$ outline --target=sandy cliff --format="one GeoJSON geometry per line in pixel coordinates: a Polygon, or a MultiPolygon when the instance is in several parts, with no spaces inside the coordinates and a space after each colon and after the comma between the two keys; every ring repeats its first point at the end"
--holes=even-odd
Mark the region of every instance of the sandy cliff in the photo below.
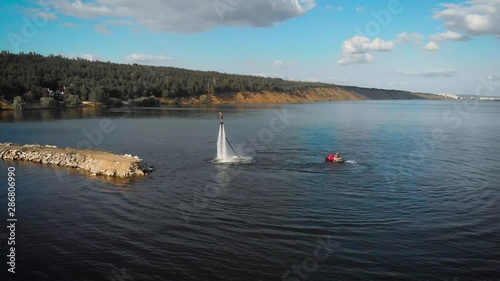
{"type": "Polygon", "coordinates": [[[201,104],[205,103],[214,104],[276,104],[295,103],[318,102],[335,101],[358,100],[400,100],[423,99],[442,99],[442,97],[436,95],[415,93],[393,90],[370,89],[353,87],[338,86],[340,87],[320,88],[315,88],[302,91],[292,92],[273,92],[269,91],[257,92],[244,92],[217,94],[199,97],[191,97],[172,99],[162,99],[162,103],[179,104],[201,104]]]}

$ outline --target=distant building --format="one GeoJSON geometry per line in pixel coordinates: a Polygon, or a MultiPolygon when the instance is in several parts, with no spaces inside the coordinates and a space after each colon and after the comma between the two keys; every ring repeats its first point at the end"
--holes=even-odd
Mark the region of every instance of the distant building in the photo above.
{"type": "Polygon", "coordinates": [[[448,99],[451,99],[460,100],[464,98],[457,95],[451,94],[437,94],[444,97],[448,99]]]}
{"type": "Polygon", "coordinates": [[[57,88],[54,92],[53,90],[47,89],[49,93],[49,97],[54,98],[58,98],[64,95],[65,90],[65,86],[64,88],[57,88]]]}
{"type": "Polygon", "coordinates": [[[483,101],[500,101],[500,97],[480,97],[480,100],[483,101]]]}

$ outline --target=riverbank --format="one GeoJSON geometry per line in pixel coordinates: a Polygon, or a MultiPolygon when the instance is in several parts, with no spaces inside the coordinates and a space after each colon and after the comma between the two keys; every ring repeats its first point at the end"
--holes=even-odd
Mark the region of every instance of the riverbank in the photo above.
{"type": "MultiPolygon", "coordinates": [[[[271,91],[223,93],[197,96],[169,98],[145,97],[124,101],[115,98],[111,104],[85,101],[80,105],[75,107],[63,106],[65,107],[44,107],[38,104],[28,104],[24,106],[24,110],[64,109],[71,108],[98,107],[106,107],[110,108],[119,106],[154,107],[158,107],[162,105],[184,105],[207,104],[280,104],[323,102],[338,101],[373,100],[414,100],[418,99],[435,100],[442,100],[447,98],[440,95],[417,93],[395,90],[369,89],[356,87],[338,86],[337,87],[317,88],[313,88],[306,90],[290,92],[271,91]]],[[[4,102],[0,104],[0,110],[13,110],[8,103],[4,102]]]]}
{"type": "Polygon", "coordinates": [[[26,145],[22,146],[10,144],[0,144],[0,159],[18,161],[25,161],[63,167],[74,168],[86,173],[89,173],[95,176],[105,176],[123,178],[141,177],[153,171],[153,167],[144,162],[136,156],[126,155],[117,155],[107,152],[100,151],[82,150],[67,148],[62,149],[54,146],[26,145]]]}
{"type": "Polygon", "coordinates": [[[340,87],[320,88],[314,88],[306,90],[293,92],[277,92],[273,91],[251,92],[242,92],[206,95],[196,97],[162,98],[160,100],[162,104],[182,104],[186,105],[191,104],[277,104],[300,103],[339,101],[366,100],[404,100],[427,99],[433,100],[446,99],[438,95],[408,92],[393,90],[381,90],[339,86],[340,87]]]}

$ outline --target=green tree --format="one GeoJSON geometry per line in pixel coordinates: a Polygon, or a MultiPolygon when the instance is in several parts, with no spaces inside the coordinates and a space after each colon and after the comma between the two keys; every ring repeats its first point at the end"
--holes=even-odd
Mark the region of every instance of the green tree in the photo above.
{"type": "Polygon", "coordinates": [[[94,87],[90,92],[89,99],[90,101],[95,102],[102,103],[106,102],[109,97],[109,93],[104,89],[100,87],[94,87]]]}
{"type": "Polygon", "coordinates": [[[35,95],[33,94],[34,93],[30,91],[26,93],[23,96],[23,100],[28,103],[33,103],[35,100],[35,95]]]}
{"type": "Polygon", "coordinates": [[[46,97],[42,97],[40,101],[42,107],[47,108],[54,108],[59,106],[58,101],[53,98],[46,97]]]}
{"type": "Polygon", "coordinates": [[[170,96],[170,90],[165,89],[165,90],[162,91],[162,97],[165,98],[169,98],[170,96]]]}
{"type": "Polygon", "coordinates": [[[24,110],[25,104],[22,97],[20,96],[16,96],[13,101],[12,106],[13,109],[16,110],[24,110]]]}
{"type": "Polygon", "coordinates": [[[89,91],[86,85],[82,85],[80,89],[80,94],[81,100],[85,100],[83,101],[89,100],[89,91]]]}
{"type": "Polygon", "coordinates": [[[71,107],[75,107],[80,105],[81,104],[81,100],[80,100],[79,96],[75,95],[65,95],[65,101],[67,106],[71,107]]]}

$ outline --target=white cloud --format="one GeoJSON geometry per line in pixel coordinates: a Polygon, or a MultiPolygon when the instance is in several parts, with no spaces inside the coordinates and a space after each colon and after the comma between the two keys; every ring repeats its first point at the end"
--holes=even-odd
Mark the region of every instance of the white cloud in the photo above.
{"type": "Polygon", "coordinates": [[[89,54],[83,54],[77,57],[79,58],[91,61],[98,61],[102,59],[99,55],[89,54]]]}
{"type": "Polygon", "coordinates": [[[133,63],[147,63],[160,62],[173,61],[176,59],[172,57],[171,57],[155,55],[143,54],[134,53],[126,57],[126,61],[133,63]]]}
{"type": "Polygon", "coordinates": [[[358,54],[360,53],[364,53],[368,51],[391,51],[394,46],[394,42],[390,41],[384,41],[380,38],[376,38],[372,41],[367,37],[359,36],[355,36],[348,40],[344,41],[343,46],[343,50],[348,53],[358,54]]]}
{"type": "Polygon", "coordinates": [[[356,7],[356,12],[358,12],[359,13],[364,11],[364,8],[362,7],[356,7]]]}
{"type": "Polygon", "coordinates": [[[102,24],[97,24],[95,29],[96,31],[97,32],[101,34],[108,35],[112,34],[112,31],[108,29],[106,25],[102,24]]]}
{"type": "Polygon", "coordinates": [[[92,61],[101,61],[103,60],[101,56],[99,55],[87,53],[88,54],[83,54],[79,55],[72,53],[66,54],[68,53],[60,53],[56,54],[69,59],[82,59],[92,61]]]}
{"type": "Polygon", "coordinates": [[[407,86],[411,84],[410,82],[406,81],[400,81],[396,82],[394,81],[391,81],[384,83],[389,86],[407,86]]]}
{"type": "Polygon", "coordinates": [[[268,27],[301,16],[316,5],[315,0],[264,0],[238,1],[216,0],[212,1],[200,0],[150,0],[147,4],[133,0],[95,0],[91,1],[71,0],[51,0],[58,2],[61,13],[81,18],[92,18],[111,17],[119,19],[132,19],[137,23],[158,31],[189,33],[201,32],[223,26],[241,27],[245,26],[262,27],[268,27]]]}
{"type": "Polygon", "coordinates": [[[384,41],[380,38],[376,38],[372,41],[367,37],[355,36],[348,40],[344,41],[342,46],[343,54],[343,58],[337,62],[342,65],[353,64],[359,64],[374,63],[375,61],[374,57],[371,52],[391,52],[394,46],[394,41],[384,41]]]}
{"type": "Polygon", "coordinates": [[[275,60],[272,64],[272,66],[278,69],[282,69],[286,67],[287,66],[296,65],[296,62],[286,62],[279,60],[275,60]]]}
{"type": "Polygon", "coordinates": [[[273,66],[277,68],[281,68],[284,64],[284,62],[280,60],[277,60],[273,62],[272,65],[273,66]]]}
{"type": "Polygon", "coordinates": [[[39,15],[39,16],[44,19],[49,20],[51,21],[56,20],[58,19],[57,15],[49,13],[41,12],[37,14],[39,15]]]}
{"type": "Polygon", "coordinates": [[[320,82],[320,79],[316,78],[306,78],[304,79],[303,80],[303,81],[308,82],[313,82],[315,83],[320,82]]]}
{"type": "MultiPolygon", "coordinates": [[[[296,7],[303,6],[302,9],[308,10],[313,9],[316,5],[316,0],[301,0],[297,1],[295,0],[291,0],[298,6],[296,7]]],[[[279,0],[283,3],[284,2],[288,2],[288,0],[279,0]]],[[[270,0],[272,1],[274,0],[270,0]]]]}
{"type": "Polygon", "coordinates": [[[410,33],[404,32],[400,34],[399,33],[397,42],[401,44],[408,44],[419,45],[424,38],[424,36],[420,34],[416,33],[410,33]]]}
{"type": "Polygon", "coordinates": [[[459,33],[447,30],[447,31],[443,33],[439,33],[434,35],[429,36],[430,39],[435,42],[457,41],[465,41],[470,40],[470,37],[459,33]]]}
{"type": "Polygon", "coordinates": [[[106,24],[117,25],[132,25],[133,23],[134,22],[127,20],[116,19],[112,20],[108,20],[104,22],[106,22],[106,24]]]}
{"type": "Polygon", "coordinates": [[[375,63],[375,60],[372,54],[368,53],[364,54],[347,54],[349,55],[344,54],[344,56],[340,61],[339,59],[338,64],[344,65],[355,64],[366,64],[375,63]]]}
{"type": "Polygon", "coordinates": [[[447,29],[456,32],[462,32],[470,36],[485,35],[500,35],[500,0],[469,0],[459,4],[442,4],[443,9],[435,12],[434,19],[442,20],[447,29]]]}
{"type": "Polygon", "coordinates": [[[438,51],[440,49],[439,45],[438,45],[433,41],[431,41],[425,45],[424,50],[429,51],[438,51]]]}
{"type": "Polygon", "coordinates": [[[278,73],[254,73],[256,74],[252,74],[252,76],[257,76],[267,78],[278,78],[286,80],[288,79],[285,75],[278,73]]]}
{"type": "Polygon", "coordinates": [[[78,24],[69,22],[67,22],[59,24],[64,27],[75,27],[79,26],[78,24]]]}
{"type": "Polygon", "coordinates": [[[456,69],[429,69],[431,70],[413,71],[398,70],[397,73],[408,76],[418,76],[430,78],[431,77],[452,77],[457,75],[458,73],[456,69]]]}
{"type": "Polygon", "coordinates": [[[340,6],[336,9],[340,11],[344,10],[344,8],[340,6]]]}

